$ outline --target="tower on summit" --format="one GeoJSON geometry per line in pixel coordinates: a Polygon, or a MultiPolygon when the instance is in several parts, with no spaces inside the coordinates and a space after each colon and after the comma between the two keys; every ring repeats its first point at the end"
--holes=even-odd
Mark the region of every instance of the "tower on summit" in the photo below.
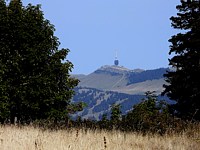
{"type": "Polygon", "coordinates": [[[119,65],[119,61],[117,57],[117,51],[116,51],[114,63],[115,66],[118,66],[119,65]]]}

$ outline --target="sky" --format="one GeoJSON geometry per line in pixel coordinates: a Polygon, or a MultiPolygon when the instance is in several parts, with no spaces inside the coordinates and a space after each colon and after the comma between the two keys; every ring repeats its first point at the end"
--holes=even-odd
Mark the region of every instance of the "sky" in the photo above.
{"type": "Polygon", "coordinates": [[[34,5],[41,4],[41,10],[43,11],[45,19],[48,19],[54,25],[56,30],[55,33],[61,43],[60,48],[67,48],[71,50],[66,59],[70,61],[74,64],[73,74],[89,74],[104,65],[114,65],[115,54],[116,50],[118,54],[119,65],[130,69],[134,69],[138,68],[147,70],[165,67],[168,67],[168,58],[170,58],[169,51],[169,47],[170,43],[168,41],[171,37],[178,32],[171,27],[171,21],[168,19],[172,16],[175,16],[177,12],[176,5],[180,3],[180,0],[111,0],[58,0],[54,1],[46,0],[23,0],[23,5],[25,6],[29,3],[34,5]]]}

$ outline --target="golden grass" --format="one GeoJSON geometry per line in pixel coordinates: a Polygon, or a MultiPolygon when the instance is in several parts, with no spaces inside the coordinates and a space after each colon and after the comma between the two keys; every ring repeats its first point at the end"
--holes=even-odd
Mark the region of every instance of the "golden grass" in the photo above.
{"type": "Polygon", "coordinates": [[[53,131],[45,130],[45,131],[35,128],[28,126],[24,127],[8,126],[0,126],[0,150],[106,150],[166,150],[196,150],[200,149],[200,142],[198,138],[199,133],[192,134],[192,137],[188,136],[186,132],[181,134],[163,135],[165,136],[153,135],[146,135],[144,136],[138,133],[125,133],[117,131],[108,132],[104,131],[80,130],[63,130],[53,131]]]}

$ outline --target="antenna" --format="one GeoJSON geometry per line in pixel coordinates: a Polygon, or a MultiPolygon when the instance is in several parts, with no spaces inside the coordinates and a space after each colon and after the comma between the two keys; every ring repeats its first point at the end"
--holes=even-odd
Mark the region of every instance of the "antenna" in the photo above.
{"type": "Polygon", "coordinates": [[[115,60],[117,60],[117,50],[115,50],[115,60]]]}

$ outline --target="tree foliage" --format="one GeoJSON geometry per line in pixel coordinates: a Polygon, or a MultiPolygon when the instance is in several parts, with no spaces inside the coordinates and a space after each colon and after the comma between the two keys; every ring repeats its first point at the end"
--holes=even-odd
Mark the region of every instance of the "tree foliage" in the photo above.
{"type": "Polygon", "coordinates": [[[127,132],[135,132],[135,131],[143,133],[157,133],[162,135],[163,134],[167,132],[169,132],[169,133],[176,128],[177,129],[181,129],[176,131],[181,131],[185,129],[186,125],[175,118],[173,118],[171,114],[169,112],[169,106],[165,101],[161,100],[159,100],[157,96],[152,92],[146,92],[146,97],[142,99],[142,102],[135,105],[134,105],[132,110],[131,110],[126,114],[121,115],[121,105],[119,104],[113,104],[111,107],[111,115],[109,118],[106,113],[102,115],[101,120],[96,121],[98,120],[83,119],[79,118],[74,122],[73,121],[73,125],[80,128],[81,127],[93,129],[115,130],[119,130],[127,132]]]}
{"type": "Polygon", "coordinates": [[[60,44],[57,37],[54,34],[55,28],[49,21],[45,19],[41,10],[40,5],[34,6],[29,4],[25,8],[22,4],[21,0],[12,0],[6,5],[5,0],[0,0],[0,118],[1,122],[8,121],[13,122],[15,117],[21,122],[32,121],[38,119],[51,119],[56,122],[65,119],[68,113],[67,108],[70,104],[70,100],[73,94],[73,88],[78,84],[78,80],[71,78],[69,74],[74,65],[71,62],[67,61],[63,63],[69,51],[68,49],[63,49],[59,50],[58,48],[60,44]]]}
{"type": "Polygon", "coordinates": [[[167,128],[170,117],[168,110],[168,106],[164,101],[158,100],[156,94],[155,96],[154,92],[148,92],[150,91],[146,92],[146,98],[144,98],[142,102],[138,104],[133,106],[133,110],[128,113],[125,117],[125,121],[126,127],[130,129],[130,130],[143,131],[143,132],[147,131],[151,131],[155,132],[159,131],[160,132],[165,132],[163,131],[166,127],[167,128]]]}
{"type": "Polygon", "coordinates": [[[173,57],[169,60],[169,64],[174,68],[174,71],[169,72],[165,74],[166,80],[168,84],[164,85],[165,89],[166,90],[162,93],[167,95],[170,98],[177,101],[177,104],[172,107],[176,110],[176,114],[181,117],[187,119],[196,119],[200,120],[200,77],[200,19],[200,1],[196,0],[190,1],[192,0],[181,0],[181,4],[176,7],[178,11],[177,16],[171,17],[172,25],[173,28],[181,30],[181,32],[171,37],[172,38],[168,41],[171,42],[170,50],[169,54],[173,54],[173,57]]]}
{"type": "Polygon", "coordinates": [[[118,126],[116,125],[119,125],[121,117],[121,110],[120,109],[121,105],[119,104],[113,104],[111,107],[111,116],[110,120],[113,126],[116,127],[118,126]]]}

